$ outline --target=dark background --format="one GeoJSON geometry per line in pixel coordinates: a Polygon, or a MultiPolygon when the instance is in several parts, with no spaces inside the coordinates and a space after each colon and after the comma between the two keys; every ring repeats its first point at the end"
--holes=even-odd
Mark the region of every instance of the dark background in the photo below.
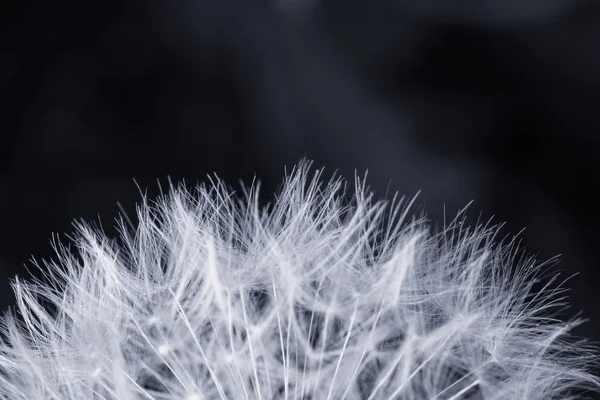
{"type": "Polygon", "coordinates": [[[576,332],[600,341],[599,260],[598,174],[600,170],[600,2],[563,0],[392,0],[387,1],[347,0],[144,0],[20,2],[0,8],[0,297],[3,310],[13,301],[8,278],[26,274],[24,266],[33,255],[38,259],[51,256],[50,235],[71,233],[73,220],[100,221],[110,235],[120,206],[130,214],[141,197],[138,186],[153,196],[168,178],[194,183],[214,172],[232,184],[258,176],[269,194],[277,188],[284,171],[304,156],[349,178],[368,169],[370,184],[379,197],[395,191],[411,196],[422,190],[417,202],[439,224],[445,210],[450,217],[472,200],[469,216],[508,222],[502,232],[515,235],[524,227],[523,241],[542,261],[560,253],[565,277],[579,273],[568,281],[573,306],[565,316],[581,312],[591,320],[576,332]]]}

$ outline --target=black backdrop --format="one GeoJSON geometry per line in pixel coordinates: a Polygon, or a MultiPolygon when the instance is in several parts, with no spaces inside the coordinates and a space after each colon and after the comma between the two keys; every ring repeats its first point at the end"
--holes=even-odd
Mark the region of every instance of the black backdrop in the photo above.
{"type": "Polygon", "coordinates": [[[25,274],[24,264],[32,257],[51,257],[50,235],[70,233],[73,219],[100,221],[109,234],[120,205],[130,214],[140,197],[138,185],[152,195],[158,192],[158,182],[185,179],[191,185],[213,172],[232,183],[259,177],[267,194],[276,189],[284,170],[306,155],[331,173],[336,169],[347,178],[369,169],[369,182],[379,196],[394,190],[412,196],[420,189],[419,202],[435,222],[454,213],[472,200],[470,216],[509,222],[503,230],[507,235],[525,229],[523,241],[541,260],[560,254],[565,277],[579,271],[570,281],[573,314],[581,310],[592,320],[577,332],[600,341],[600,303],[595,296],[600,279],[597,248],[600,235],[597,199],[600,141],[600,3],[594,1],[404,0],[369,1],[363,0],[179,0],[42,2],[24,0],[0,6],[0,117],[0,297],[3,309],[14,301],[7,281],[16,273],[25,274]]]}

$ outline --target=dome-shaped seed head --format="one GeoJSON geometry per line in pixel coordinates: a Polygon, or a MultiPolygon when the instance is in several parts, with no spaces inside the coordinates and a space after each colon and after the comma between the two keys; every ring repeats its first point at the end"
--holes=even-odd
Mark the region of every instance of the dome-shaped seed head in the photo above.
{"type": "Polygon", "coordinates": [[[120,223],[120,237],[112,241],[99,231],[81,223],[72,249],[57,246],[58,260],[39,266],[45,279],[15,280],[16,313],[7,313],[0,321],[0,400],[105,400],[304,399],[544,400],[569,398],[577,388],[597,390],[600,381],[588,371],[597,362],[593,347],[569,337],[569,331],[581,321],[560,322],[554,315],[564,304],[564,290],[548,278],[545,265],[517,256],[516,241],[496,241],[496,226],[464,227],[459,218],[435,232],[424,219],[411,216],[410,201],[375,202],[361,179],[350,185],[338,177],[324,182],[319,171],[313,175],[308,162],[302,162],[286,179],[272,204],[260,203],[257,185],[236,194],[216,178],[192,192],[179,185],[155,202],[144,199],[138,210],[136,226],[120,223]]]}

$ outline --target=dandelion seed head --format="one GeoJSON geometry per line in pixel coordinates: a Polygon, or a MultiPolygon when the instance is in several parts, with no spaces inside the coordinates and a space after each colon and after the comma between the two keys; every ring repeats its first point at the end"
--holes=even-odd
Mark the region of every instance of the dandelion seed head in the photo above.
{"type": "Polygon", "coordinates": [[[325,182],[320,171],[311,176],[310,163],[302,162],[286,179],[274,202],[264,206],[258,199],[258,186],[250,187],[241,198],[217,178],[191,192],[180,186],[155,202],[144,199],[135,228],[122,225],[120,239],[114,242],[87,225],[81,225],[72,250],[57,245],[57,260],[40,266],[47,280],[13,281],[17,308],[0,319],[0,400],[97,399],[112,400],[297,399],[501,400],[508,399],[548,400],[570,398],[576,389],[598,390],[600,380],[588,371],[598,363],[595,348],[568,335],[582,320],[560,321],[555,315],[564,305],[562,286],[549,284],[534,292],[533,287],[548,278],[545,265],[515,257],[516,241],[497,241],[497,228],[487,225],[467,228],[459,218],[435,233],[424,219],[410,216],[410,201],[377,202],[362,181],[357,179],[350,197],[351,186],[338,177],[325,182]]]}

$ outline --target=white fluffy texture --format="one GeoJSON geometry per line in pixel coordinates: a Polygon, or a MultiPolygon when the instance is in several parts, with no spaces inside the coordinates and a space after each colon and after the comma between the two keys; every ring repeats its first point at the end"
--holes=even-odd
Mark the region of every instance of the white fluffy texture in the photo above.
{"type": "Polygon", "coordinates": [[[372,202],[362,182],[357,180],[354,199],[346,202],[344,181],[335,178],[324,185],[308,176],[309,164],[303,163],[288,177],[275,202],[271,206],[259,207],[256,187],[247,191],[240,201],[218,180],[192,194],[179,187],[153,205],[145,201],[139,209],[139,226],[131,233],[124,229],[119,242],[113,242],[91,228],[80,227],[75,256],[61,248],[58,263],[47,264],[46,283],[14,281],[19,319],[8,313],[2,321],[0,349],[0,399],[21,400],[153,399],[178,400],[225,399],[414,399],[445,400],[476,399],[566,399],[573,387],[597,388],[599,381],[584,370],[595,360],[591,347],[565,340],[576,321],[565,324],[551,318],[549,312],[562,304],[561,290],[545,288],[539,293],[530,292],[542,274],[539,265],[514,258],[514,241],[503,247],[491,245],[496,229],[482,226],[470,232],[456,222],[439,234],[429,233],[425,221],[406,218],[408,208],[396,202],[390,205],[372,202]]]}

